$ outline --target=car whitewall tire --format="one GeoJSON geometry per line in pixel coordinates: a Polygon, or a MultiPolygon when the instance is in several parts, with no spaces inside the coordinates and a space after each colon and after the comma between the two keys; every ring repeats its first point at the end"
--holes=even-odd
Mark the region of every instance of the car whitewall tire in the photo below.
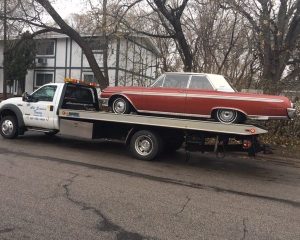
{"type": "Polygon", "coordinates": [[[240,114],[240,113],[235,110],[229,109],[218,109],[216,113],[216,120],[222,123],[228,124],[237,123],[239,122],[240,114]]]}
{"type": "Polygon", "coordinates": [[[125,99],[121,97],[119,97],[114,100],[113,99],[112,107],[112,111],[117,114],[126,114],[130,113],[130,103],[125,99]]]}

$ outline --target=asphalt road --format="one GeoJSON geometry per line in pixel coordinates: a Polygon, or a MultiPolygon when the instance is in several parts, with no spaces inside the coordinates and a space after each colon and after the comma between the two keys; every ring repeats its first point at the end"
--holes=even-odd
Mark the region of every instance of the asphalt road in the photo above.
{"type": "Polygon", "coordinates": [[[300,162],[294,161],[250,159],[246,157],[230,156],[220,160],[209,154],[193,153],[189,162],[185,161],[184,151],[161,157],[160,161],[152,162],[144,162],[130,158],[124,146],[114,143],[92,142],[60,137],[49,138],[40,134],[28,134],[12,141],[0,138],[0,239],[116,239],[120,240],[163,239],[300,239],[300,162]]]}

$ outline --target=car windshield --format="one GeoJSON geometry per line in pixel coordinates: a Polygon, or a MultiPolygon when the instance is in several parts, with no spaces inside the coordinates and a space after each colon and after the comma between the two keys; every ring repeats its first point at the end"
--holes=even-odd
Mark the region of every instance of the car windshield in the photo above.
{"type": "Polygon", "coordinates": [[[155,81],[150,87],[162,87],[165,75],[164,74],[160,76],[155,81]]]}
{"type": "Polygon", "coordinates": [[[214,87],[217,91],[232,92],[236,92],[236,91],[223,76],[219,75],[210,75],[209,77],[214,87]]]}

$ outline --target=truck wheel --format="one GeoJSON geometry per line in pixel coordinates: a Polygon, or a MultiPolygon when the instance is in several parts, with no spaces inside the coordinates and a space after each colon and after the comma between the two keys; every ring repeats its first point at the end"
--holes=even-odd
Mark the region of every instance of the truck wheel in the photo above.
{"type": "Polygon", "coordinates": [[[126,114],[130,113],[130,107],[131,107],[129,102],[124,98],[123,97],[119,97],[115,99],[112,104],[112,111],[117,114],[126,114]]]}
{"type": "Polygon", "coordinates": [[[2,117],[2,118],[0,122],[1,130],[1,134],[4,138],[11,139],[16,138],[18,135],[18,125],[17,120],[15,116],[8,116],[10,115],[2,117]]]}
{"type": "Polygon", "coordinates": [[[138,159],[143,160],[150,161],[157,157],[161,151],[163,146],[162,145],[163,143],[161,138],[157,133],[150,131],[146,130],[142,130],[137,132],[132,136],[130,143],[130,150],[133,156],[138,159]]]}

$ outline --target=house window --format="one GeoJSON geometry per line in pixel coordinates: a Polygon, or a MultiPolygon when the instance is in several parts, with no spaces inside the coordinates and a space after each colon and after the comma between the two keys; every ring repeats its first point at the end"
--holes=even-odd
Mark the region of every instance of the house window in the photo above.
{"type": "Polygon", "coordinates": [[[53,40],[48,40],[44,39],[42,40],[38,40],[37,43],[37,55],[40,56],[53,56],[54,54],[55,41],[53,40]]]}
{"type": "Polygon", "coordinates": [[[103,51],[105,48],[104,39],[100,37],[95,37],[97,38],[93,37],[95,38],[87,38],[86,41],[89,45],[94,53],[103,53],[103,51]]]}
{"type": "Polygon", "coordinates": [[[53,73],[36,73],[35,86],[38,87],[43,85],[49,83],[53,82],[53,73]]]}
{"type": "Polygon", "coordinates": [[[83,77],[83,79],[85,83],[97,83],[97,82],[93,74],[84,74],[83,77]]]}

